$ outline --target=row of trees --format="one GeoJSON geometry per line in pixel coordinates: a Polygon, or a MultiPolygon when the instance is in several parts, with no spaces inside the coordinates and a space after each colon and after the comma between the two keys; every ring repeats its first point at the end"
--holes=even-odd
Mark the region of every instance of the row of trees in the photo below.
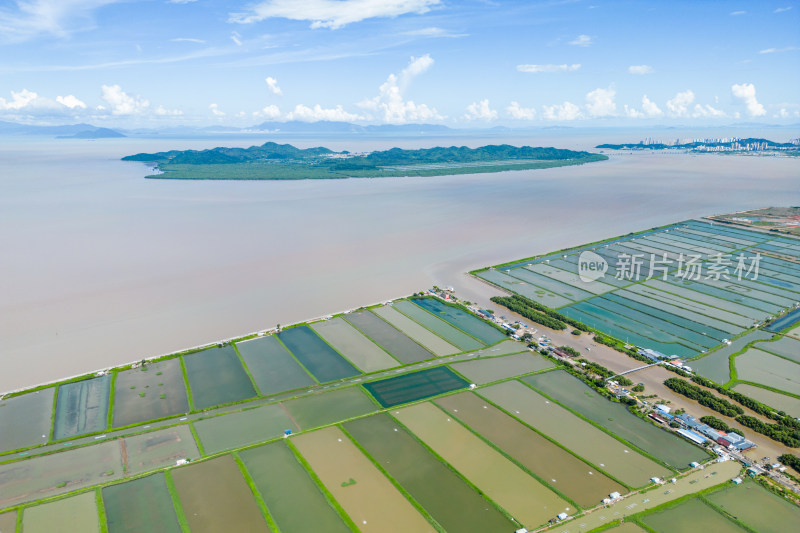
{"type": "Polygon", "coordinates": [[[755,412],[778,422],[783,425],[796,429],[800,429],[800,422],[789,416],[785,412],[776,410],[736,391],[727,389],[719,385],[712,381],[700,376],[693,376],[691,380],[707,388],[711,388],[724,395],[729,397],[738,403],[755,412]]]}
{"type": "Polygon", "coordinates": [[[713,416],[707,415],[709,416],[704,416],[699,419],[701,422],[719,431],[723,431],[727,433],[735,433],[744,436],[744,433],[740,429],[731,427],[724,421],[713,416]]]}
{"type": "Polygon", "coordinates": [[[589,327],[585,324],[562,314],[526,297],[518,295],[503,297],[492,297],[491,302],[501,305],[535,322],[550,328],[558,330],[566,329],[566,324],[581,331],[589,331],[589,327]]]}
{"type": "Polygon", "coordinates": [[[705,406],[726,416],[735,417],[744,413],[742,408],[722,399],[707,391],[680,378],[673,377],[665,380],[664,385],[676,392],[696,401],[701,405],[705,406]]]}
{"type": "Polygon", "coordinates": [[[752,429],[757,432],[766,436],[789,447],[796,448],[800,447],[800,430],[794,429],[778,423],[772,424],[765,423],[754,417],[746,415],[736,417],[736,421],[743,425],[752,429]]]}
{"type": "Polygon", "coordinates": [[[796,456],[792,454],[784,454],[778,457],[778,461],[785,465],[791,467],[800,474],[800,457],[796,456]]]}

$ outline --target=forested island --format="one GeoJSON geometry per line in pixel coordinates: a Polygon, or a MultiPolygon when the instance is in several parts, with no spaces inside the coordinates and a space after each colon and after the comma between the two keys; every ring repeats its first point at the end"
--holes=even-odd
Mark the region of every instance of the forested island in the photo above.
{"type": "Polygon", "coordinates": [[[267,143],[247,148],[229,148],[219,147],[202,151],[193,150],[144,153],[123,157],[123,161],[136,161],[153,163],[159,172],[145,177],[159,179],[269,180],[328,179],[448,175],[474,173],[491,173],[509,170],[539,169],[581,164],[609,159],[604,155],[581,151],[526,146],[516,147],[509,145],[489,145],[477,148],[459,147],[440,147],[412,150],[396,148],[364,154],[354,154],[346,151],[336,152],[324,147],[301,149],[288,144],[267,143]]]}

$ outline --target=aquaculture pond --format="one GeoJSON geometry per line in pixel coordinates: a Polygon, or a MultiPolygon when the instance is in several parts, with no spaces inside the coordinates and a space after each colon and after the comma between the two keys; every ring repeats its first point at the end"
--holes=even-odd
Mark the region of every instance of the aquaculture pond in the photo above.
{"type": "Polygon", "coordinates": [[[436,355],[439,356],[452,355],[460,352],[461,350],[446,341],[432,332],[398,311],[391,306],[383,306],[372,309],[373,312],[391,324],[436,355]]]}
{"type": "Polygon", "coordinates": [[[362,532],[373,532],[403,531],[425,533],[435,531],[433,527],[338,427],[329,427],[321,430],[299,435],[291,440],[319,479],[362,532]]]}
{"type": "Polygon", "coordinates": [[[233,346],[229,345],[219,348],[213,348],[187,355],[182,357],[191,391],[194,409],[199,410],[218,405],[247,399],[255,396],[256,392],[248,375],[245,371],[233,346]]]}
{"type": "Polygon", "coordinates": [[[55,388],[52,387],[18,396],[0,400],[0,428],[14,428],[14,431],[5,430],[0,432],[0,453],[46,443],[49,438],[53,412],[53,399],[55,388]]]}
{"type": "Polygon", "coordinates": [[[420,324],[424,326],[452,344],[458,347],[462,351],[469,351],[481,348],[484,344],[476,339],[435,316],[417,305],[407,300],[394,302],[394,308],[398,310],[420,324]]]}
{"type": "Polygon", "coordinates": [[[761,350],[766,351],[793,361],[796,363],[800,364],[800,340],[797,340],[790,337],[782,337],[774,341],[758,343],[755,347],[761,350]]]}
{"type": "Polygon", "coordinates": [[[737,384],[732,389],[747,396],[776,409],[784,411],[791,416],[796,418],[800,417],[800,398],[785,395],[777,392],[746,384],[737,384]]]}
{"type": "Polygon", "coordinates": [[[281,441],[239,452],[240,457],[253,481],[271,516],[281,531],[288,533],[313,531],[317,533],[344,533],[350,531],[333,507],[285,442],[281,441]]]}
{"type": "Polygon", "coordinates": [[[305,387],[316,383],[315,381],[284,347],[275,336],[270,336],[237,343],[236,346],[262,395],[270,395],[289,390],[305,387]]]}
{"type": "Polygon", "coordinates": [[[170,472],[179,496],[180,503],[192,533],[217,533],[221,531],[245,531],[249,532],[270,531],[263,515],[238,465],[231,455],[224,455],[214,459],[178,468],[170,472]]]}
{"type": "Polygon", "coordinates": [[[180,425],[127,437],[121,442],[121,446],[126,452],[128,474],[137,474],[173,465],[181,459],[195,460],[200,457],[194,438],[188,425],[180,425]]]}
{"type": "Polygon", "coordinates": [[[0,464],[0,509],[24,503],[51,497],[123,477],[123,467],[119,444],[116,440],[88,446],[72,449],[57,453],[39,456],[11,463],[0,464]]]}
{"type": "Polygon", "coordinates": [[[130,481],[102,488],[102,497],[106,515],[106,519],[109,533],[137,533],[141,532],[156,533],[180,533],[181,529],[171,497],[168,490],[165,477],[162,472],[130,481]]]}
{"type": "Polygon", "coordinates": [[[345,423],[344,428],[369,455],[447,531],[514,531],[514,524],[491,503],[427,450],[420,442],[387,414],[380,414],[345,423]]]}
{"type": "Polygon", "coordinates": [[[554,488],[583,508],[593,507],[609,494],[615,491],[625,494],[626,488],[553,443],[518,421],[474,394],[466,392],[438,399],[435,403],[446,409],[453,417],[458,419],[468,427],[491,440],[494,445],[538,477],[546,484],[554,488]]]}
{"type": "Polygon", "coordinates": [[[447,367],[437,367],[381,380],[370,382],[363,385],[383,407],[390,407],[411,402],[467,387],[469,384],[447,367]]]}
{"type": "Polygon", "coordinates": [[[571,505],[549,489],[446,413],[431,403],[419,403],[390,413],[398,420],[488,497],[511,514],[519,522],[529,528],[540,525],[561,512],[573,512],[571,505]]]}
{"type": "Polygon", "coordinates": [[[758,349],[750,348],[743,354],[736,357],[735,362],[738,380],[752,382],[800,396],[800,364],[758,349]]]}
{"type": "Polygon", "coordinates": [[[616,439],[536,392],[516,380],[489,386],[478,391],[480,395],[527,424],[615,478],[632,487],[640,487],[646,485],[653,476],[662,477],[671,473],[669,469],[645,457],[616,439]]]}
{"type": "Polygon", "coordinates": [[[307,326],[300,326],[285,330],[277,335],[280,340],[305,368],[320,382],[327,382],[342,379],[362,373],[326,343],[307,326]]]}
{"type": "Polygon", "coordinates": [[[730,372],[730,363],[729,359],[730,355],[742,351],[748,343],[758,340],[770,338],[771,334],[765,332],[760,330],[754,330],[731,342],[731,345],[725,345],[707,355],[697,359],[691,360],[690,365],[695,372],[720,384],[725,384],[731,379],[730,372]]]}
{"type": "Polygon", "coordinates": [[[747,526],[760,533],[782,533],[796,529],[800,521],[800,507],[797,506],[774,494],[752,481],[748,480],[740,485],[730,485],[706,495],[706,499],[724,512],[735,517],[747,526]]]}
{"type": "Polygon", "coordinates": [[[208,455],[227,450],[280,437],[287,430],[295,431],[299,429],[292,421],[287,413],[280,404],[271,404],[234,413],[226,414],[192,422],[203,448],[204,453],[208,455]]]}
{"type": "Polygon", "coordinates": [[[119,427],[189,412],[189,407],[185,384],[179,358],[174,358],[144,365],[138,368],[121,371],[116,374],[113,420],[113,427],[119,427]]]}
{"type": "Polygon", "coordinates": [[[326,425],[373,412],[378,410],[378,406],[358,387],[350,387],[345,389],[320,393],[288,401],[283,404],[293,420],[303,430],[326,425]]]}
{"type": "Polygon", "coordinates": [[[17,515],[17,511],[11,511],[6,513],[0,513],[0,533],[13,533],[16,531],[17,515]]]}
{"type": "Polygon", "coordinates": [[[493,344],[502,340],[505,338],[505,334],[501,331],[488,323],[461,309],[452,305],[448,305],[434,298],[416,298],[411,301],[456,327],[487,344],[493,344]]]}
{"type": "Polygon", "coordinates": [[[694,498],[645,516],[641,520],[646,526],[659,533],[694,533],[700,531],[707,531],[717,533],[744,533],[746,530],[738,526],[732,521],[727,519],[721,514],[698,498],[694,498]]]}
{"type": "Polygon", "coordinates": [[[403,364],[409,364],[434,358],[436,356],[403,333],[379,317],[367,310],[363,310],[345,315],[345,319],[373,341],[379,345],[403,364]]]}
{"type": "Polygon", "coordinates": [[[671,433],[661,429],[639,418],[627,410],[626,406],[620,403],[611,402],[573,376],[564,371],[556,371],[524,377],[522,380],[532,385],[538,390],[572,410],[577,412],[606,430],[624,439],[655,457],[679,469],[686,469],[691,462],[704,460],[710,457],[702,449],[671,433]]]}
{"type": "Polygon", "coordinates": [[[401,364],[384,350],[340,317],[326,321],[311,324],[311,328],[365,373],[373,372],[395,367],[401,364]]]}
{"type": "Polygon", "coordinates": [[[537,354],[526,351],[522,353],[500,357],[478,359],[454,364],[450,366],[473,383],[482,384],[546,369],[554,367],[554,363],[537,354]]]}
{"type": "Polygon", "coordinates": [[[111,375],[104,375],[99,377],[61,385],[58,386],[53,433],[53,440],[59,440],[85,434],[103,431],[107,426],[111,375]]]}
{"type": "Polygon", "coordinates": [[[23,511],[21,532],[29,533],[88,533],[100,531],[99,517],[96,502],[95,492],[91,491],[83,494],[48,503],[27,508],[23,511]]]}

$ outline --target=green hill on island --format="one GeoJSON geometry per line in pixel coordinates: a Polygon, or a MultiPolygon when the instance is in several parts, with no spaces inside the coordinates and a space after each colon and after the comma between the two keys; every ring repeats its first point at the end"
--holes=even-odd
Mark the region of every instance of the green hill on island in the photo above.
{"type": "Polygon", "coordinates": [[[508,170],[537,169],[588,163],[607,159],[604,155],[581,151],[524,146],[490,145],[477,148],[459,147],[438,147],[426,149],[408,150],[397,148],[357,155],[346,151],[336,152],[324,147],[301,149],[291,145],[268,142],[262,145],[245,148],[230,148],[220,147],[199,151],[195,150],[142,153],[121,158],[126,161],[153,162],[160,173],[146,177],[161,179],[271,180],[286,179],[340,179],[352,177],[380,177],[425,176],[498,172],[508,170]]]}

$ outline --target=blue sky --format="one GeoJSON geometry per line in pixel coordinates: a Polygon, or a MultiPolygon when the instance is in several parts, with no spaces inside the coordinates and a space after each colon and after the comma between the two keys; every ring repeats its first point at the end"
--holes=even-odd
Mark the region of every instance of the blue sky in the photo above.
{"type": "Polygon", "coordinates": [[[114,127],[193,125],[251,126],[267,120],[342,120],[361,123],[441,123],[456,127],[579,125],[586,126],[653,124],[707,125],[752,122],[787,124],[800,122],[800,5],[796,2],[649,1],[357,0],[0,0],[0,120],[57,124],[81,121],[114,127]]]}

